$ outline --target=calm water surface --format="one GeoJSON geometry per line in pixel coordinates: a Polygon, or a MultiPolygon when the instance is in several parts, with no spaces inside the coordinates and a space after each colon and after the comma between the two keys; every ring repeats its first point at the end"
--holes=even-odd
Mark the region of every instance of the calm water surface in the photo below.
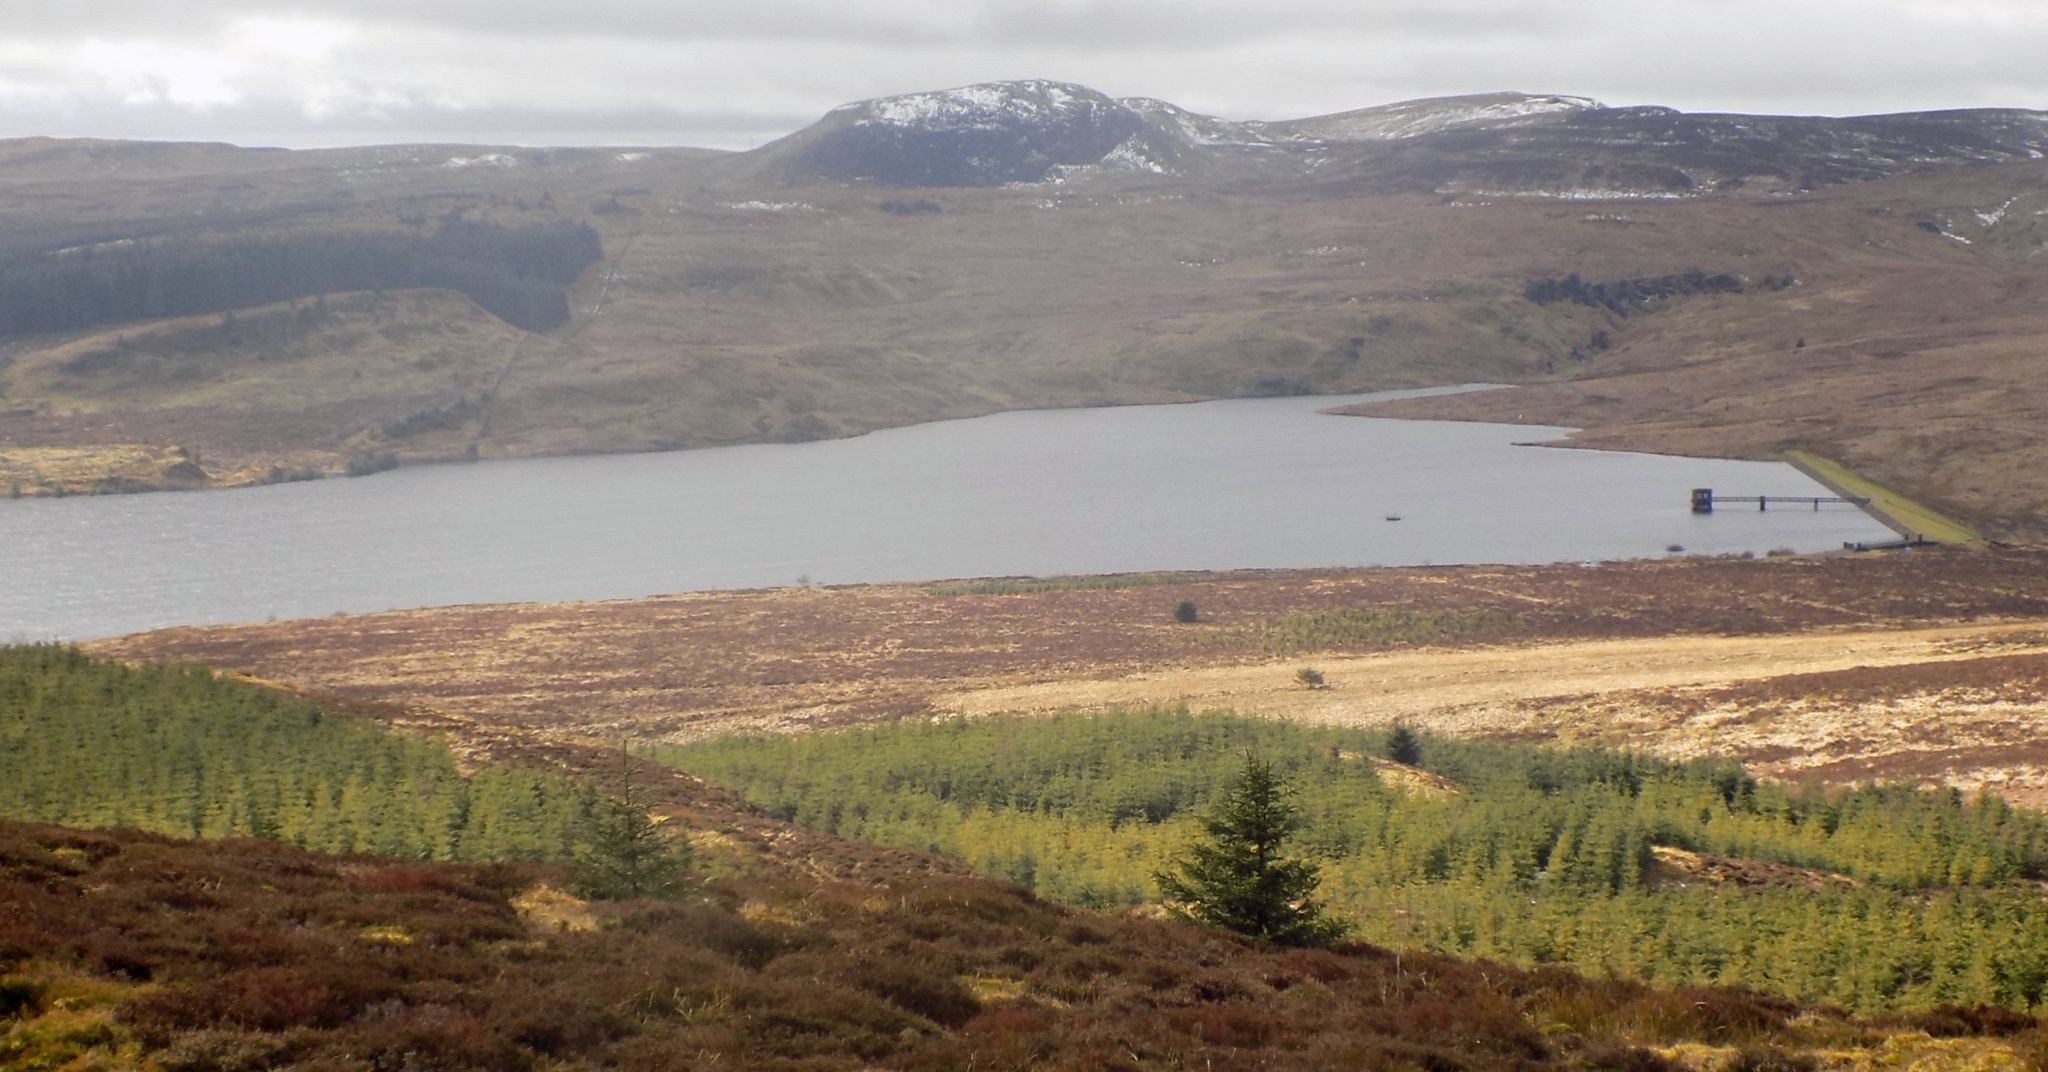
{"type": "Polygon", "coordinates": [[[0,639],[84,639],[158,627],[474,602],[597,599],[716,588],[1147,570],[1559,561],[1661,556],[1675,543],[1692,553],[1826,549],[1892,535],[1852,507],[1691,515],[1687,489],[1712,485],[1724,494],[1828,495],[1790,466],[1515,446],[1564,434],[1563,429],[1328,416],[1314,411],[1357,399],[1320,397],[1000,414],[817,443],[400,469],[373,477],[223,491],[0,502],[0,639]]]}

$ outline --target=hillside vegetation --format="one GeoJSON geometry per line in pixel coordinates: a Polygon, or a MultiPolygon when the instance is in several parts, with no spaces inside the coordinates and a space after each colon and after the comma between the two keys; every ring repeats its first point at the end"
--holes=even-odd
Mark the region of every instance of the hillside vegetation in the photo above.
{"type": "MultiPolygon", "coordinates": [[[[1377,761],[1378,735],[1158,712],[1092,719],[910,725],[857,737],[705,744],[704,757],[790,791],[773,811],[962,855],[1108,909],[1111,915],[1046,902],[999,878],[968,878],[940,860],[791,827],[697,781],[656,768],[643,781],[650,804],[689,823],[706,864],[668,901],[584,902],[562,891],[578,876],[550,864],[439,865],[397,829],[453,838],[455,857],[560,858],[526,838],[487,852],[475,821],[574,815],[593,797],[576,781],[464,761],[467,793],[451,785],[449,752],[257,685],[162,664],[128,668],[41,646],[7,650],[0,667],[0,778],[15,807],[86,808],[81,822],[144,822],[217,834],[238,811],[275,836],[333,810],[334,847],[406,856],[322,857],[277,841],[236,838],[194,844],[128,831],[97,833],[0,821],[0,1066],[194,1069],[646,1069],[694,1066],[776,1069],[1577,1068],[2039,1068],[2048,1042],[2039,1019],[2041,927],[2042,820],[1989,803],[1894,789],[1815,796],[1755,783],[1729,763],[1678,764],[1597,751],[1554,753],[1422,738],[1419,769],[1377,761]],[[1466,930],[1499,957],[1552,962],[1535,970],[1367,945],[1285,954],[1218,933],[1114,912],[1147,894],[1147,875],[1249,742],[1311,790],[1307,848],[1380,941],[1454,947],[1466,930]],[[1557,968],[1602,934],[1620,974],[1697,973],[1744,927],[1755,933],[1746,985],[1764,990],[1799,976],[1760,959],[1851,973],[1858,1007],[1894,1010],[1873,1021],[1742,990],[1664,989],[1557,968]],[[1721,872],[1763,877],[1759,894],[1712,888],[1721,872]],[[1673,873],[1667,854],[1683,844],[1697,866],[1673,873]],[[493,783],[534,811],[485,801],[493,783]]],[[[464,750],[589,778],[617,755],[564,742],[543,726],[513,727],[391,706],[383,718],[456,736],[464,750]]]]}
{"type": "Polygon", "coordinates": [[[1450,736],[1621,744],[1676,758],[1729,754],[1770,777],[1843,783],[1882,777],[1928,785],[1985,786],[2034,808],[2048,808],[2048,746],[2037,731],[2048,689],[2048,555],[2024,549],[1970,549],[1852,557],[1664,560],[1597,565],[1250,572],[1143,578],[1077,578],[707,593],[589,604],[471,606],[164,631],[92,643],[91,651],[121,658],[205,662],[315,692],[443,715],[447,731],[489,741],[509,734],[561,740],[662,739],[677,743],[732,732],[801,732],[904,718],[1186,703],[1303,722],[1378,727],[1397,717],[1450,736]],[[1301,689],[1295,672],[1311,658],[1330,687],[1301,689]],[[1197,623],[1174,620],[1183,599],[1200,607],[1197,623]]]}
{"type": "MultiPolygon", "coordinates": [[[[330,847],[378,854],[322,857],[274,839],[178,841],[127,829],[100,833],[0,820],[0,1066],[12,1068],[575,1070],[722,1067],[783,1070],[1164,1069],[1203,1067],[1493,1069],[1784,1067],[1894,1068],[1927,1058],[1995,1069],[2038,1066],[2048,1039],[2038,1019],[1992,1008],[1945,1008],[1878,1023],[1732,990],[1673,990],[1360,946],[1286,953],[1195,927],[1060,908],[1003,881],[944,875],[908,854],[860,850],[729,808],[700,786],[687,799],[734,824],[703,827],[721,862],[664,901],[585,902],[563,891],[578,875],[547,863],[435,864],[419,857],[557,857],[532,835],[573,837],[588,791],[561,777],[477,766],[461,792],[446,752],[264,688],[184,667],[122,667],[39,646],[0,651],[0,810],[221,834],[325,830],[330,847]],[[859,862],[860,881],[831,878],[833,859],[859,862]]],[[[648,777],[654,795],[674,804],[674,776],[648,777]]],[[[2001,840],[2003,864],[2026,867],[2026,852],[2001,840]]],[[[1131,798],[1171,803],[1200,794],[1172,790],[1131,798]]]]}
{"type": "Polygon", "coordinates": [[[269,688],[228,680],[200,667],[128,667],[55,646],[0,647],[0,817],[78,827],[130,828],[183,837],[264,837],[323,852],[369,852],[398,859],[576,861],[585,855],[600,822],[609,815],[594,791],[565,777],[499,765],[463,770],[442,742],[389,735],[370,722],[343,717],[269,688]]]}
{"type": "Polygon", "coordinates": [[[562,288],[603,255],[597,233],[587,226],[563,224],[510,227],[463,221],[457,216],[428,231],[321,231],[247,237],[116,242],[0,261],[0,336],[31,335],[232,310],[331,293],[429,287],[460,290],[500,319],[529,330],[544,330],[568,319],[568,307],[562,288]]]}
{"type": "Polygon", "coordinates": [[[877,886],[785,876],[715,880],[687,901],[584,905],[553,890],[561,875],[532,865],[480,867],[321,857],[266,841],[180,842],[128,832],[88,833],[0,821],[0,1065],[9,1068],[540,1070],[734,1068],[800,1072],[1241,1068],[1493,1070],[1775,1068],[1902,1069],[1921,1059],[1986,1070],[2040,1068],[2048,1035],[2036,1020],[1996,1010],[1957,1010],[1885,1023],[1863,1023],[1749,994],[1702,990],[1659,992],[1638,985],[1368,949],[1278,952],[1186,926],[1097,916],[1045,903],[1006,883],[906,877],[877,886]]]}
{"type": "Polygon", "coordinates": [[[1297,784],[1305,818],[1298,845],[1326,862],[1322,896],[1369,941],[1535,964],[1556,963],[1668,985],[1739,985],[1869,1013],[1988,1002],[2026,1011],[2048,1003],[2048,816],[2011,809],[1996,797],[1876,787],[1822,793],[1757,782],[1732,762],[1675,763],[1594,748],[1561,751],[1423,737],[1419,762],[1425,785],[1382,779],[1369,757],[1384,753],[1384,735],[1166,710],[1040,718],[906,723],[829,735],[718,740],[660,754],[665,761],[739,790],[775,815],[837,834],[946,853],[1058,899],[1098,907],[1132,907],[1157,898],[1154,876],[1193,836],[1200,812],[1233,777],[1248,747],[1297,784]],[[1728,889],[1659,869],[1657,847],[1776,865],[1799,879],[1728,889]]]}
{"type": "MultiPolygon", "coordinates": [[[[547,305],[500,301],[468,271],[386,272],[357,286],[457,287],[533,332],[520,332],[480,309],[449,310],[390,291],[409,311],[393,322],[322,332],[307,361],[256,365],[232,338],[175,357],[178,376],[134,377],[122,362],[153,369],[152,320],[119,328],[143,353],[120,359],[117,338],[96,341],[108,374],[59,376],[91,322],[70,316],[0,340],[0,463],[18,470],[23,493],[253,482],[275,468],[339,474],[359,449],[410,462],[804,440],[1007,409],[1496,382],[1533,388],[1398,410],[1580,427],[1585,445],[1752,457],[1808,448],[1999,537],[2038,535],[2048,500],[2048,404],[2032,360],[2048,330],[2040,298],[2048,196],[2026,154],[2039,118],[2001,112],[1858,122],[1687,116],[1618,108],[1493,130],[1476,126],[1313,147],[1348,119],[1266,130],[1259,148],[1165,153],[1167,172],[1094,172],[1036,185],[903,190],[790,171],[810,135],[748,154],[405,148],[259,155],[214,147],[33,144],[0,150],[0,261],[24,267],[23,284],[173,250],[270,250],[289,235],[353,235],[432,255],[442,226],[570,235],[599,261],[568,258],[512,288],[547,305]],[[90,448],[116,484],[29,457],[90,448]],[[203,478],[123,463],[186,446],[203,478]],[[476,409],[443,427],[406,418],[466,400],[476,409]],[[454,374],[489,334],[488,367],[454,374]],[[1269,173],[1253,164],[1285,158],[1303,166],[1269,173]],[[398,335],[362,346],[365,329],[398,335]]],[[[877,153],[921,153],[923,138],[870,145],[877,153]]],[[[151,316],[191,308],[148,301],[151,316]]],[[[255,286],[241,300],[285,297],[255,286]]]]}

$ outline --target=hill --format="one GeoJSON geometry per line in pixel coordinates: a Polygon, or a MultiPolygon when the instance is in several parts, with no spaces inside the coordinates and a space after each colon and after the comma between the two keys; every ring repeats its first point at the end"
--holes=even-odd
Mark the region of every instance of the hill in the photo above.
{"type": "Polygon", "coordinates": [[[1498,94],[1415,102],[1309,119],[1242,123],[1057,82],[1000,83],[858,103],[752,153],[419,146],[306,152],[37,139],[0,146],[0,261],[28,274],[129,249],[320,241],[429,244],[450,228],[590,227],[601,258],[560,288],[568,320],[536,332],[513,327],[464,278],[435,277],[476,301],[403,289],[326,299],[334,317],[238,342],[223,312],[188,321],[130,321],[0,339],[0,476],[23,492],[216,485],[348,470],[351,457],[409,462],[809,439],[1004,409],[1488,382],[1538,385],[1426,411],[1578,425],[1581,443],[1762,458],[1805,447],[2008,537],[2033,537],[2048,506],[2040,384],[2030,361],[2040,342],[2044,124],[2038,112],[1980,111],[1844,119],[1693,115],[1552,95],[1498,94]],[[1532,300],[1531,283],[1569,278],[1619,285],[1694,273],[1733,284],[1702,293],[1651,288],[1624,305],[1532,300]]]}
{"type": "Polygon", "coordinates": [[[167,1068],[358,1067],[657,1069],[687,1061],[746,1069],[1171,1068],[1189,1063],[1298,1068],[1696,1068],[1735,1058],[1756,1067],[1798,1067],[1823,1055],[1840,1067],[1893,1067],[1910,1059],[1969,1060],[1984,1068],[2021,1068],[2041,1055],[2042,1029],[2029,1017],[1952,1011],[1892,1024],[1864,1024],[1737,992],[1672,991],[1361,948],[1332,952],[1276,952],[1178,925],[1094,916],[1041,903],[1012,886],[975,879],[904,880],[880,886],[784,877],[716,880],[687,902],[586,905],[547,890],[557,876],[531,867],[482,868],[323,857],[256,840],[206,844],[0,823],[0,1061],[23,1068],[137,1064],[167,1068]]]}
{"type": "Polygon", "coordinates": [[[1687,196],[1763,183],[1798,189],[1960,165],[2038,160],[2048,151],[2048,112],[1988,109],[1841,118],[1687,114],[1665,107],[1614,108],[1584,97],[1499,93],[1425,99],[1296,120],[1233,122],[1148,98],[1113,99],[1082,85],[1033,80],[982,84],[852,103],[836,108],[820,122],[755,152],[747,165],[787,183],[864,181],[899,187],[969,187],[1113,177],[1253,178],[1354,184],[1386,192],[1536,192],[1583,199],[1687,196]]]}
{"type": "MultiPolygon", "coordinates": [[[[550,863],[435,864],[433,844],[389,845],[386,855],[320,856],[275,840],[179,841],[132,831],[90,832],[0,819],[0,1062],[11,1068],[431,1067],[448,1069],[673,1068],[679,1061],[758,1069],[1184,1067],[1188,1061],[1297,1068],[1704,1068],[1724,1065],[1878,1067],[1927,1058],[2014,1069],[2040,1059],[2045,1031],[2034,1017],[1990,1007],[1942,1007],[1874,1022],[1735,990],[1673,990],[1353,945],[1326,951],[1282,951],[1185,925],[1057,907],[1007,883],[963,876],[944,860],[793,828],[689,777],[649,769],[635,794],[689,829],[700,865],[662,900],[583,901],[567,891],[579,876],[550,863]]],[[[12,735],[23,717],[34,738],[8,737],[5,813],[46,801],[71,780],[121,775],[113,807],[156,823],[183,804],[203,815],[305,758],[338,775],[349,752],[368,758],[348,781],[399,772],[399,783],[342,790],[342,813],[369,788],[381,810],[434,800],[414,776],[435,744],[391,739],[346,712],[190,669],[117,667],[51,648],[9,650],[0,683],[0,727],[12,735]],[[98,746],[67,747],[58,726],[98,746]]],[[[492,752],[549,768],[526,772],[535,801],[613,757],[529,736],[496,741],[492,752]]],[[[495,769],[470,758],[473,821],[495,769]]],[[[1562,788],[1587,766],[1565,759],[1562,788]]],[[[471,758],[485,742],[474,734],[460,743],[471,758]]],[[[1842,829],[1867,832],[1850,810],[1842,829]]]]}

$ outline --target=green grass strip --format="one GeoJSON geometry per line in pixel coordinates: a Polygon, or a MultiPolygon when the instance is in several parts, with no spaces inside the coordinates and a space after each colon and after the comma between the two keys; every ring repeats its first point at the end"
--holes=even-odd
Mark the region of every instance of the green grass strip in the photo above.
{"type": "Polygon", "coordinates": [[[1808,474],[1844,496],[1869,499],[1871,509],[1907,531],[1937,544],[1960,544],[1980,539],[1979,534],[1967,526],[1856,474],[1843,466],[1803,450],[1786,451],[1787,460],[1808,474]]]}

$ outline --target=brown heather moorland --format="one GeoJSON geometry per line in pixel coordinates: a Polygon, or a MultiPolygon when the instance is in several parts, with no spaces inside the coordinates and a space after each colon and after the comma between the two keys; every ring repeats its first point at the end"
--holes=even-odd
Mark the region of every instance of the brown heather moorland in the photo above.
{"type": "Polygon", "coordinates": [[[1607,743],[1671,755],[1733,754],[1768,775],[1842,783],[1888,779],[1994,787],[2031,806],[2048,805],[2048,758],[2039,742],[2048,700],[2048,556],[2035,550],[1983,549],[1809,559],[1703,559],[1579,566],[1426,568],[706,593],[616,603],[458,607],[238,626],[176,629],[91,644],[91,651],[123,658],[198,661],[312,694],[380,705],[393,720],[414,719],[486,751],[530,741],[690,740],[729,732],[792,732],[898,718],[1184,703],[1198,709],[1367,725],[1403,720],[1454,735],[1607,743]],[[1304,664],[1322,669],[1329,687],[1304,690],[1294,676],[1304,664]],[[1199,621],[1178,624],[1170,611],[1183,598],[1197,603],[1199,621]]]}
{"type": "Polygon", "coordinates": [[[2048,1036],[2035,1018],[1999,1010],[1947,1010],[1876,1024],[1731,990],[1671,990],[1358,946],[1328,951],[1281,951],[1186,926],[1061,909],[996,880],[906,873],[863,884],[776,872],[712,879],[677,902],[583,903],[554,890],[565,876],[537,866],[456,866],[317,856],[267,841],[183,842],[126,832],[92,833],[0,822],[0,1064],[10,1068],[305,1069],[903,1069],[1433,1069],[1904,1068],[1921,1059],[1974,1068],[2042,1068],[2048,1036]]]}

